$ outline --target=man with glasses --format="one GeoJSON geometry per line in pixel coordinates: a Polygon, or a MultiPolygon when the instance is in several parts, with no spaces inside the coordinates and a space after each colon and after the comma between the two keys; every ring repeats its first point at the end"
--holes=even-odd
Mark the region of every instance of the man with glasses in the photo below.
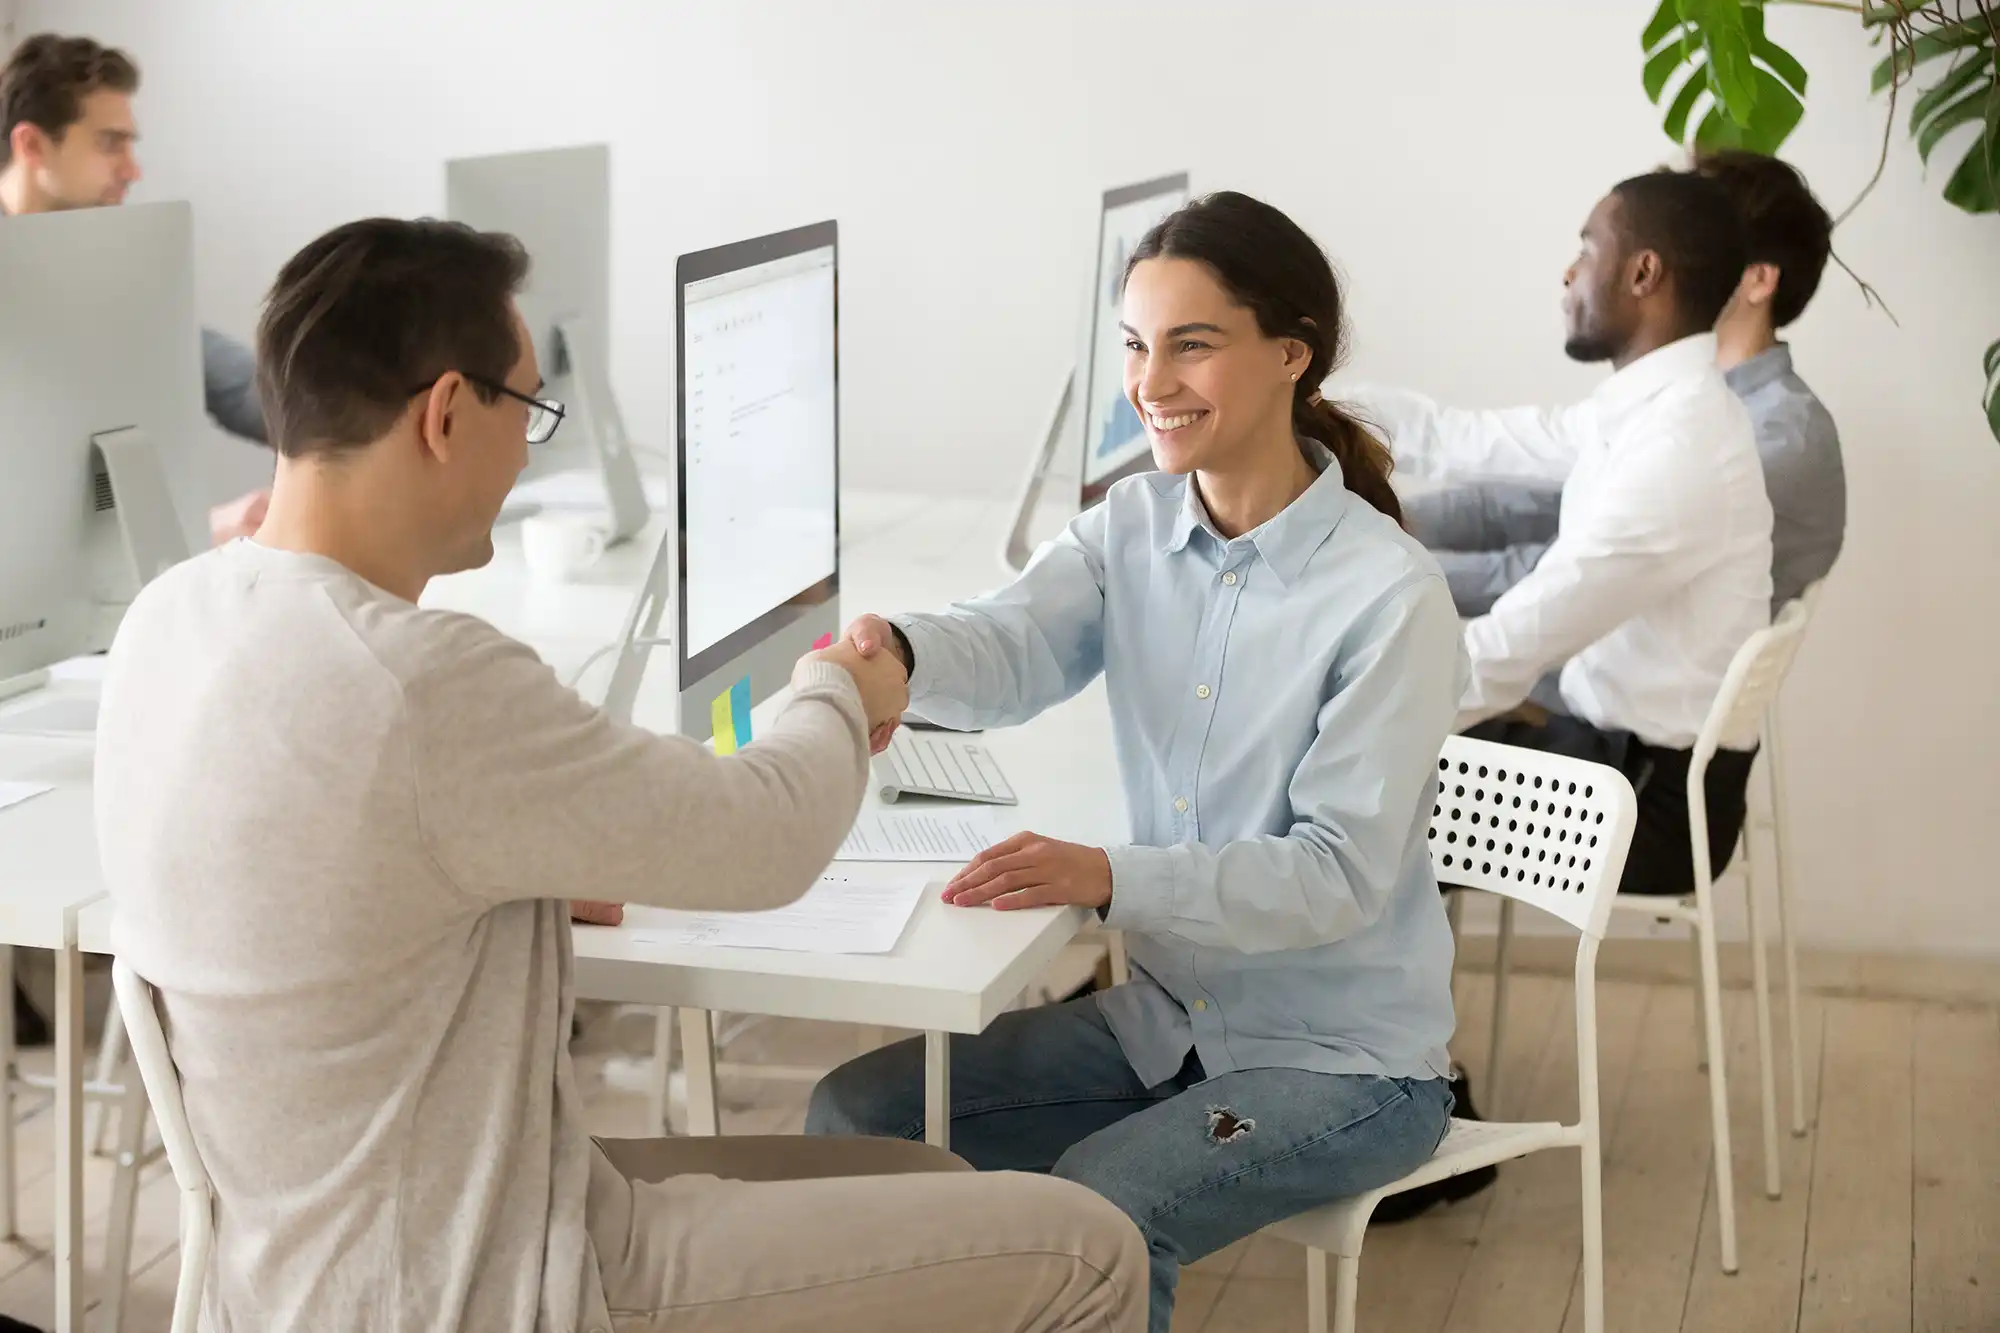
{"type": "MultiPolygon", "coordinates": [[[[25,39],[0,70],[0,215],[22,215],[120,204],[142,174],[135,150],[139,135],[131,106],[141,78],[136,64],[122,52],[86,38],[41,34],[25,39]]],[[[247,347],[206,328],[201,334],[206,410],[226,432],[260,445],[269,441],[255,385],[255,362],[247,347]]],[[[256,529],[269,495],[261,489],[210,512],[211,533],[218,542],[256,529]]]]}
{"type": "Polygon", "coordinates": [[[357,1328],[779,1331],[1135,1333],[1145,1324],[1146,1258],[1136,1227],[1086,1188],[1042,1176],[981,1176],[922,1144],[783,1138],[593,1141],[567,1048],[574,996],[567,893],[675,907],[749,911],[789,903],[816,880],[852,823],[869,777],[869,736],[907,706],[907,680],[892,653],[864,660],[845,642],[800,661],[787,708],[757,743],[730,757],[614,720],[564,688],[532,651],[475,619],[417,605],[428,579],[488,561],[492,526],[529,453],[559,423],[514,299],[528,267],[518,242],[446,222],[351,223],[310,244],[279,273],[258,331],[260,380],[279,457],[268,515],[257,532],[170,569],[135,599],[112,651],[100,712],[96,781],[101,860],[116,903],[116,951],[158,989],[218,1208],[207,1316],[219,1326],[269,1331],[357,1328]]]}

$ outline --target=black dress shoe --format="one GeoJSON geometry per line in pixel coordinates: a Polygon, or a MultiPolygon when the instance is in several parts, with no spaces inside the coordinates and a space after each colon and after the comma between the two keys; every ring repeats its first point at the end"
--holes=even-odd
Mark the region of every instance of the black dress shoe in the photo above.
{"type": "MultiPolygon", "coordinates": [[[[1455,1203],[1489,1188],[1497,1178],[1497,1167],[1486,1166],[1387,1197],[1379,1203],[1371,1217],[1371,1223],[1392,1224],[1412,1219],[1441,1203],[1455,1203]]],[[[1455,1071],[1450,1085],[1454,1101],[1453,1115],[1459,1119],[1481,1120],[1472,1103],[1469,1080],[1463,1071],[1455,1071]]]]}
{"type": "Polygon", "coordinates": [[[44,1333],[39,1327],[22,1322],[0,1314],[0,1333],[44,1333]]]}
{"type": "MultiPolygon", "coordinates": [[[[52,1040],[52,1034],[48,1023],[29,1001],[17,982],[13,997],[16,1048],[29,1048],[47,1046],[52,1040]]],[[[0,1323],[0,1333],[8,1333],[5,1323],[0,1323]]]]}

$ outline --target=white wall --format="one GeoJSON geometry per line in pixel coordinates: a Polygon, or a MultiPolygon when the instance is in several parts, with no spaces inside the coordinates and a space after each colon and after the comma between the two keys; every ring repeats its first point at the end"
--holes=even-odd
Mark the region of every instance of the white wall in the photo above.
{"type": "MultiPolygon", "coordinates": [[[[1637,82],[1648,0],[1443,0],[1425,6],[1334,0],[1221,5],[1180,0],[1020,0],[1002,7],[906,0],[565,1],[25,0],[21,30],[56,24],[130,45],[145,65],[146,198],[189,196],[197,203],[202,314],[215,325],[247,332],[260,290],[287,254],[325,227],[367,212],[413,214],[440,208],[442,157],[602,139],[614,144],[615,374],[634,434],[660,441],[671,427],[671,263],[678,252],[832,214],[844,226],[843,349],[849,478],[857,484],[997,492],[1011,484],[1072,349],[1095,191],[1180,166],[1202,187],[1234,186],[1270,197],[1313,230],[1350,277],[1358,370],[1469,402],[1582,394],[1599,373],[1562,361],[1556,295],[1580,219],[1607,184],[1670,156],[1637,82]]],[[[1832,407],[1847,443],[1852,508],[1849,548],[1786,698],[1797,856],[1812,939],[1828,944],[2000,955],[2000,692],[1993,687],[2000,562],[2000,452],[1977,413],[1980,350],[2000,332],[2000,220],[1960,216],[1922,179],[1899,126],[1882,188],[1838,236],[1839,250],[1895,307],[1901,327],[1872,312],[1837,271],[1795,336],[1803,369],[1832,407]]],[[[1837,209],[1871,173],[1883,108],[1864,95],[1873,54],[1843,16],[1781,6],[1769,23],[1812,71],[1811,110],[1788,150],[1837,209]]]]}

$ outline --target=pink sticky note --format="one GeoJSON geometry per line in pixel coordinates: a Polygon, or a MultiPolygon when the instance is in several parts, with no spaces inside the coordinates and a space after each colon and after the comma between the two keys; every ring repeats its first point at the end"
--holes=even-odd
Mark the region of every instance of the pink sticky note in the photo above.
{"type": "Polygon", "coordinates": [[[822,635],[813,645],[815,650],[823,650],[831,647],[833,643],[833,636],[830,632],[822,635]]]}

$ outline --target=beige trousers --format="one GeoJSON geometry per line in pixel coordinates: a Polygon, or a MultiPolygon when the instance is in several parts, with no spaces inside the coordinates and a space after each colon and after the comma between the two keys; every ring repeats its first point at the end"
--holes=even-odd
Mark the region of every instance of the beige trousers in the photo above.
{"type": "Polygon", "coordinates": [[[598,1141],[589,1189],[588,1223],[616,1333],[1141,1333],[1147,1320],[1148,1259],[1137,1229],[1118,1209],[1087,1189],[1055,1178],[1009,1173],[977,1174],[943,1150],[901,1140],[792,1137],[724,1137],[598,1141]]]}

